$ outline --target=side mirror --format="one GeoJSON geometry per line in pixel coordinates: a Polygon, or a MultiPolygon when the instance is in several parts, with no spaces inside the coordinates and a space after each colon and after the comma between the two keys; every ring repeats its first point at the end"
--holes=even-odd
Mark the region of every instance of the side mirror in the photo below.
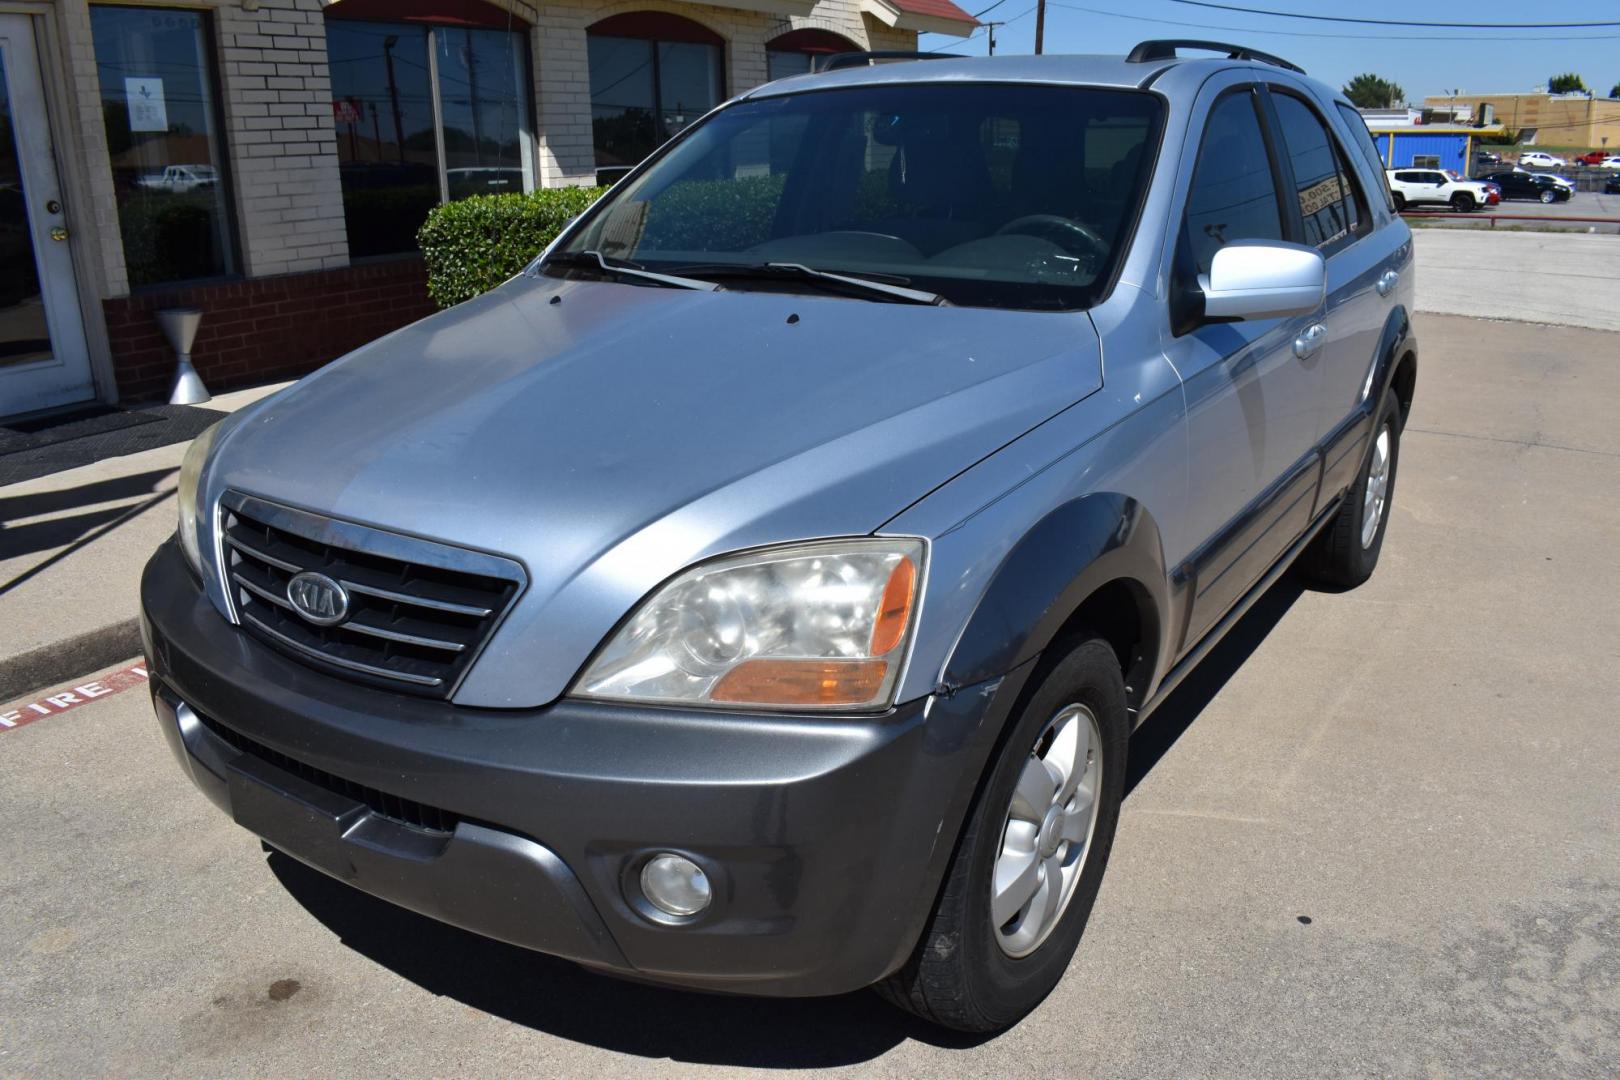
{"type": "Polygon", "coordinates": [[[1209,273],[1197,279],[1204,296],[1205,319],[1252,320],[1304,315],[1316,310],[1324,302],[1326,281],[1325,260],[1314,247],[1279,241],[1234,241],[1216,250],[1209,273]]]}

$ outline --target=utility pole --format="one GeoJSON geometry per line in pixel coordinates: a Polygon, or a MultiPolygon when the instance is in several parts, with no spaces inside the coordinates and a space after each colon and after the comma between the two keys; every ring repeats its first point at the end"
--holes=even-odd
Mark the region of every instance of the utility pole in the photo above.
{"type": "Polygon", "coordinates": [[[1006,25],[1004,21],[991,21],[984,24],[988,32],[988,55],[993,56],[995,52],[996,43],[995,34],[995,28],[1002,25],[1006,25]]]}
{"type": "Polygon", "coordinates": [[[398,160],[401,165],[406,164],[402,114],[399,91],[395,77],[393,51],[401,39],[396,35],[389,35],[384,38],[383,47],[387,80],[398,153],[398,160]]]}
{"type": "Polygon", "coordinates": [[[1044,25],[1044,19],[1046,7],[1046,0],[1037,0],[1036,18],[1034,42],[1034,54],[1041,55],[1043,51],[1044,25]]]}

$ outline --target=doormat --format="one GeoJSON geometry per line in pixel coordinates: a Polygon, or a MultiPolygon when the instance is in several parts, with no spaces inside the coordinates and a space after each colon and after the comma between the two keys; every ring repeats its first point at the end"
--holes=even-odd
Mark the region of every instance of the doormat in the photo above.
{"type": "Polygon", "coordinates": [[[226,414],[221,411],[181,405],[169,405],[128,411],[105,405],[48,417],[0,423],[0,487],[114,457],[122,456],[191,439],[226,414]]]}

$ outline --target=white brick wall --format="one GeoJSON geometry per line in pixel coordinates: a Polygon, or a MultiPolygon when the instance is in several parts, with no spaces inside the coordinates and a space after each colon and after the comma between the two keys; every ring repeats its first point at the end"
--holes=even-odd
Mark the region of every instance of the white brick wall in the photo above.
{"type": "Polygon", "coordinates": [[[216,10],[215,27],[225,114],[227,152],[232,164],[244,274],[254,277],[343,266],[348,262],[326,46],[322,0],[262,0],[256,12],[234,4],[221,4],[216,10]]]}

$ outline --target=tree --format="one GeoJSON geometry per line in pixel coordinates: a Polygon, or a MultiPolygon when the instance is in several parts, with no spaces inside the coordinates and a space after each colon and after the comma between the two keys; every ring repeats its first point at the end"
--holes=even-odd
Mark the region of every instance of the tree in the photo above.
{"type": "Polygon", "coordinates": [[[1397,84],[1371,73],[1365,73],[1356,76],[1341,89],[1344,94],[1357,108],[1390,108],[1405,101],[1405,91],[1397,84]]]}
{"type": "Polygon", "coordinates": [[[1590,93],[1582,77],[1577,73],[1570,72],[1553,76],[1548,81],[1548,92],[1554,94],[1581,93],[1590,93]]]}
{"type": "Polygon", "coordinates": [[[1611,88],[1608,95],[1611,99],[1620,99],[1620,82],[1617,82],[1614,87],[1611,88]]]}

